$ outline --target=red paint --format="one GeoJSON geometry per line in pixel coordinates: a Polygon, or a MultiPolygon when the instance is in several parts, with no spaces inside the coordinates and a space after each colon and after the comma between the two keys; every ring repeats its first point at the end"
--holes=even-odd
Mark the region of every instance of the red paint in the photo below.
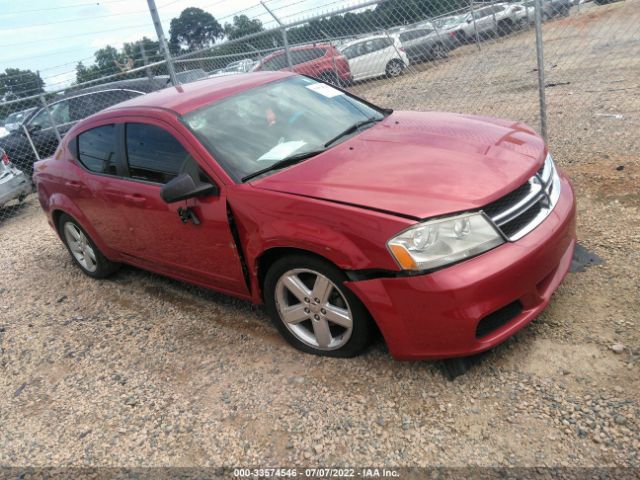
{"type": "MultiPolygon", "coordinates": [[[[386,248],[387,240],[422,218],[475,209],[492,201],[520,185],[539,168],[547,152],[542,140],[524,125],[500,120],[451,114],[396,112],[375,126],[316,157],[248,184],[236,184],[178,119],[178,115],[227,96],[292,74],[272,72],[211,79],[153,93],[112,107],[79,123],[67,134],[54,157],[37,163],[35,176],[40,201],[52,224],[56,212],[65,212],[77,219],[106,257],[261,303],[259,259],[269,248],[298,248],[322,256],[344,270],[399,270],[386,248]],[[167,204],[160,199],[160,185],[90,173],[80,166],[69,151],[68,143],[75,135],[95,126],[121,122],[143,122],[163,127],[178,139],[220,189],[219,195],[167,204]],[[250,280],[247,286],[228,220],[227,205],[233,213],[250,280]],[[180,206],[192,206],[203,223],[182,225],[176,212],[180,206]]],[[[478,257],[426,275],[347,282],[347,286],[362,300],[379,326],[393,355],[398,358],[415,359],[466,355],[484,350],[501,342],[531,320],[547,305],[549,298],[567,272],[575,240],[575,201],[568,181],[563,176],[561,197],[551,215],[536,229],[517,242],[505,244],[478,257]],[[475,338],[475,328],[480,318],[518,299],[525,306],[522,315],[480,341],[475,338]]]]}
{"type": "MultiPolygon", "coordinates": [[[[295,56],[298,52],[304,59],[304,52],[319,49],[325,50],[325,55],[302,63],[297,63],[293,58],[293,66],[289,69],[288,67],[282,68],[283,72],[289,70],[296,73],[310,76],[316,78],[328,79],[333,78],[337,75],[342,81],[348,83],[352,81],[352,77],[349,66],[348,61],[335,47],[328,44],[314,44],[290,48],[291,54],[295,56]]],[[[262,71],[266,63],[277,57],[282,57],[282,63],[286,65],[285,58],[285,50],[279,50],[262,59],[254,69],[255,72],[262,71]]]]}

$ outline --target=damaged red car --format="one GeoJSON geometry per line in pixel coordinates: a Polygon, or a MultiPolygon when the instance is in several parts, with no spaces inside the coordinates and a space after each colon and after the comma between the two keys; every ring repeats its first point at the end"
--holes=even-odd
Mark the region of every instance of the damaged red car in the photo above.
{"type": "Polygon", "coordinates": [[[542,139],[522,123],[485,117],[447,113],[396,112],[380,108],[328,84],[287,72],[263,72],[204,80],[148,94],[117,105],[81,121],[66,134],[54,157],[36,163],[35,180],[41,205],[75,263],[91,278],[107,277],[125,263],[265,305],[280,333],[297,349],[316,354],[348,358],[362,352],[379,330],[393,356],[400,359],[461,357],[487,350],[517,332],[544,309],[569,268],[575,243],[575,199],[569,180],[558,170],[542,139]]]}

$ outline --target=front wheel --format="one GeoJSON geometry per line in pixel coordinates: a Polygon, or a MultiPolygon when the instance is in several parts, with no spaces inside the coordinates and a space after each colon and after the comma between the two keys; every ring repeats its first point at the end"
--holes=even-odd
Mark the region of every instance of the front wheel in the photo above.
{"type": "Polygon", "coordinates": [[[106,258],[74,218],[66,214],[62,214],[59,220],[59,230],[62,238],[75,263],[79,266],[84,273],[94,278],[103,278],[109,276],[119,269],[120,264],[111,261],[106,258]]]}
{"type": "Polygon", "coordinates": [[[279,259],[274,263],[267,273],[264,284],[265,303],[269,315],[281,334],[291,345],[300,350],[317,355],[336,357],[353,357],[362,352],[368,345],[372,334],[371,321],[364,305],[343,285],[347,279],[343,272],[328,262],[315,257],[303,255],[293,255],[279,259]]]}

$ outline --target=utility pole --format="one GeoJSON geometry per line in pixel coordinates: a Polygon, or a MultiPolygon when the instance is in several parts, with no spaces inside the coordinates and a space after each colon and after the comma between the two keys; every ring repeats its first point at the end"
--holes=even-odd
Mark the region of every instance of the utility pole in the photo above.
{"type": "Polygon", "coordinates": [[[274,19],[279,25],[282,33],[283,41],[288,68],[291,69],[292,63],[288,40],[287,33],[287,29],[285,25],[281,21],[265,3],[261,0],[260,2],[265,9],[274,19]]]}
{"type": "Polygon", "coordinates": [[[151,15],[161,48],[163,52],[167,66],[167,68],[171,82],[175,86],[179,85],[174,68],[170,52],[164,34],[158,13],[155,3],[155,0],[147,0],[151,15]]]}

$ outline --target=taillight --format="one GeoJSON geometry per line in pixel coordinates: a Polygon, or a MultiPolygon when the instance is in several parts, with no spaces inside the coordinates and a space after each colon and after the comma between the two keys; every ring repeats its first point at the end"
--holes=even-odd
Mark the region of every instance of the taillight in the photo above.
{"type": "Polygon", "coordinates": [[[10,164],[10,160],[6,152],[3,151],[1,157],[0,156],[2,163],[6,166],[8,166],[10,164]]]}

